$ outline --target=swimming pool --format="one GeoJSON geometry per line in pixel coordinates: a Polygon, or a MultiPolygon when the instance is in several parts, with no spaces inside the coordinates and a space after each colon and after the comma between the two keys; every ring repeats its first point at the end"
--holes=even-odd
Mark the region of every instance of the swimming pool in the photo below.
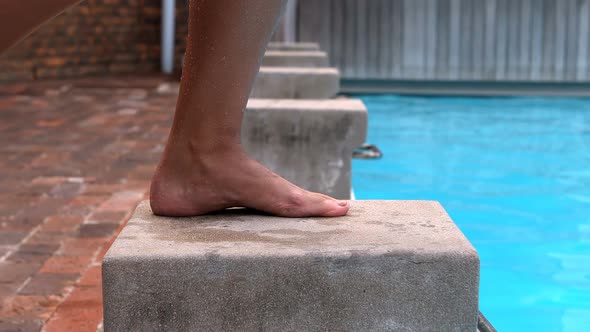
{"type": "Polygon", "coordinates": [[[590,331],[590,99],[406,97],[384,95],[380,96],[359,96],[369,109],[369,129],[367,142],[376,144],[385,155],[379,160],[354,160],[353,165],[353,185],[357,199],[423,199],[440,201],[463,232],[480,253],[481,263],[480,309],[499,331],[590,331]]]}

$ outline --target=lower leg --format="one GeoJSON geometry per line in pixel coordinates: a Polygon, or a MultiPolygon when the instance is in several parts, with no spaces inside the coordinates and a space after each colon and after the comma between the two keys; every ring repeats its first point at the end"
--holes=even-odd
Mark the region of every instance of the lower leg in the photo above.
{"type": "Polygon", "coordinates": [[[173,125],[165,151],[152,183],[150,201],[155,214],[177,216],[198,215],[234,206],[244,206],[283,216],[337,216],[346,214],[349,207],[347,202],[340,202],[324,195],[307,192],[278,176],[247,156],[240,145],[240,131],[243,114],[264,50],[283,4],[283,0],[192,0],[190,6],[189,33],[179,96],[173,125]]]}

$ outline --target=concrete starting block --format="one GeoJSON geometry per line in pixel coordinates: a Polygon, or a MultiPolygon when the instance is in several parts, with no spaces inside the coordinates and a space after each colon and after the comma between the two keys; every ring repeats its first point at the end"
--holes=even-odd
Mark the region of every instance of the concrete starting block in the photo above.
{"type": "Polygon", "coordinates": [[[355,201],[348,216],[337,218],[282,218],[253,214],[242,209],[235,209],[211,215],[191,218],[166,218],[153,216],[147,201],[140,204],[134,215],[105,256],[103,264],[104,326],[106,332],[131,331],[476,331],[478,311],[479,261],[477,253],[437,202],[417,201],[355,201]]]}
{"type": "Polygon", "coordinates": [[[327,54],[321,51],[272,51],[266,51],[266,52],[262,60],[262,66],[271,67],[329,67],[329,60],[327,54]]]}
{"type": "Polygon", "coordinates": [[[335,68],[310,68],[288,67],[261,67],[257,77],[250,98],[257,98],[292,99],[327,99],[333,97],[338,93],[340,86],[340,72],[335,68]]]}
{"type": "Polygon", "coordinates": [[[295,42],[289,43],[291,42],[270,42],[267,46],[267,50],[286,51],[319,51],[320,49],[319,44],[306,42],[301,43],[295,42]]]}
{"type": "Polygon", "coordinates": [[[275,172],[304,189],[322,193],[341,199],[349,199],[351,188],[351,170],[352,152],[365,141],[367,129],[367,111],[362,101],[355,99],[309,100],[250,99],[244,117],[242,128],[242,144],[251,156],[275,172]]]}

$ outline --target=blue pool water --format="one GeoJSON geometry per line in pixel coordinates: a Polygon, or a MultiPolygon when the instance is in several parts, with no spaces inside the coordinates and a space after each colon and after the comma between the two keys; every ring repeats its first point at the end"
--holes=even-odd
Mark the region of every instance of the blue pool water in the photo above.
{"type": "Polygon", "coordinates": [[[358,199],[423,199],[440,201],[481,255],[481,273],[480,309],[499,331],[590,331],[590,99],[496,98],[449,98],[389,96],[360,96],[369,109],[369,129],[367,142],[375,144],[385,153],[381,160],[354,160],[353,165],[353,186],[358,199]]]}

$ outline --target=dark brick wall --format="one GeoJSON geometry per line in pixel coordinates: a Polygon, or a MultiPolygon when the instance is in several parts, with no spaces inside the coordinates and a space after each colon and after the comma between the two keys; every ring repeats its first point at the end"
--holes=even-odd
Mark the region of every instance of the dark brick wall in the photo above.
{"type": "MultiPolygon", "coordinates": [[[[47,79],[114,74],[147,73],[159,71],[160,61],[160,28],[161,0],[87,0],[63,13],[47,23],[31,35],[0,56],[0,80],[26,80],[47,79]]],[[[177,0],[176,55],[177,69],[183,52],[187,30],[187,0],[177,0]]]]}

